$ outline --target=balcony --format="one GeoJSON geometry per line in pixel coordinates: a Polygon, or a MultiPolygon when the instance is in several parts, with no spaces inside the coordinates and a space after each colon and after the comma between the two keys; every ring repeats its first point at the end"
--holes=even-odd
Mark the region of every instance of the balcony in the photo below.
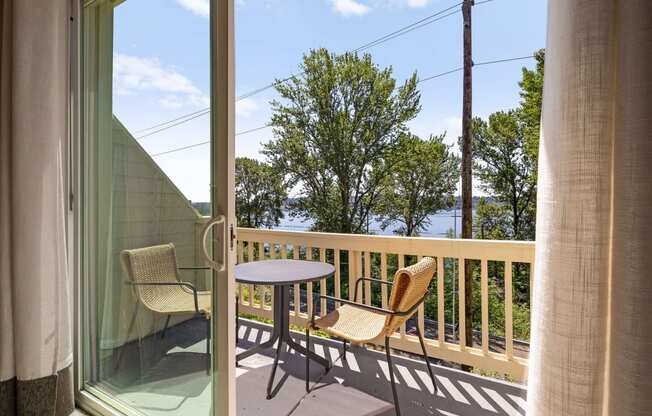
{"type": "MultiPolygon", "coordinates": [[[[477,415],[490,414],[523,415],[529,346],[527,335],[514,329],[529,325],[529,317],[518,311],[517,294],[522,304],[533,293],[522,290],[531,287],[535,245],[531,242],[470,240],[337,234],[239,228],[237,232],[237,261],[244,262],[273,258],[294,258],[332,262],[336,269],[334,277],[314,284],[295,285],[291,293],[291,323],[302,328],[312,307],[320,314],[336,306],[322,302],[313,305],[313,294],[320,293],[352,299],[356,279],[365,275],[388,281],[397,269],[428,255],[436,259],[437,268],[426,304],[390,340],[396,358],[399,398],[405,414],[477,415]],[[466,322],[463,311],[465,263],[474,268],[474,323],[466,322]],[[416,330],[417,324],[425,335],[428,354],[435,364],[438,394],[434,396],[421,356],[416,330]],[[467,325],[473,326],[473,346],[466,346],[465,331],[467,325]],[[474,373],[460,372],[461,365],[473,366],[474,373]]],[[[147,311],[140,315],[138,330],[130,331],[129,323],[137,300],[120,284],[125,278],[115,255],[113,268],[115,287],[101,296],[107,311],[121,310],[118,322],[110,312],[99,337],[97,386],[148,414],[200,414],[208,409],[211,397],[209,380],[205,371],[205,326],[195,319],[174,318],[164,339],[159,337],[165,320],[147,311]]],[[[345,363],[339,358],[340,341],[315,337],[316,351],[332,360],[336,366],[322,378],[319,366],[312,366],[313,392],[306,396],[303,386],[303,359],[290,352],[276,377],[283,384],[271,402],[264,399],[272,350],[249,358],[237,369],[239,414],[260,414],[259,408],[274,410],[269,414],[325,414],[352,415],[393,414],[386,360],[381,346],[354,349],[352,358],[345,363]]],[[[187,200],[116,119],[113,138],[127,169],[116,173],[113,199],[130,213],[113,232],[112,252],[117,254],[123,249],[172,242],[176,246],[179,265],[199,265],[203,260],[199,240],[206,218],[199,216],[187,200]],[[158,193],[144,192],[157,184],[158,193]],[[152,218],[151,206],[160,208],[152,218]],[[142,195],[148,198],[146,203],[139,202],[142,195]]],[[[241,316],[247,318],[239,335],[239,348],[246,348],[270,335],[265,320],[272,320],[272,292],[271,287],[245,285],[238,287],[241,316]]],[[[387,307],[389,291],[385,288],[373,288],[365,282],[362,286],[365,302],[387,307]]],[[[207,289],[210,276],[203,271],[185,272],[183,278],[193,281],[199,289],[207,289]]]]}
{"type": "MultiPolygon", "coordinates": [[[[469,365],[485,371],[506,374],[510,379],[524,381],[527,371],[528,343],[514,339],[513,308],[513,265],[529,271],[534,261],[534,242],[417,238],[243,229],[238,229],[238,262],[253,261],[265,258],[296,258],[321,260],[333,263],[336,271],[332,282],[321,281],[316,289],[310,284],[293,287],[294,298],[291,322],[302,327],[306,324],[307,312],[312,307],[313,291],[317,289],[320,293],[352,299],[356,278],[366,276],[384,280],[391,278],[394,270],[425,256],[436,258],[438,267],[427,302],[431,304],[431,313],[427,315],[423,304],[415,316],[392,339],[391,347],[409,353],[420,353],[419,340],[414,334],[417,324],[425,335],[429,356],[453,363],[469,365]],[[464,313],[464,268],[466,260],[480,269],[479,280],[481,322],[475,324],[473,348],[466,346],[465,333],[466,323],[464,313]],[[502,286],[491,292],[500,295],[504,304],[503,321],[489,315],[490,289],[490,264],[493,271],[503,270],[502,286]],[[445,288],[458,287],[456,296],[445,299],[445,288]],[[445,316],[452,309],[458,315],[454,326],[445,316]],[[498,327],[502,334],[490,333],[498,327]]],[[[240,312],[267,319],[272,319],[270,287],[240,287],[240,312]]],[[[370,283],[365,281],[363,298],[368,305],[373,297],[370,283]]],[[[387,307],[388,290],[380,288],[380,306],[387,307]]],[[[314,305],[321,314],[331,307],[322,300],[320,305],[314,305]]],[[[533,276],[529,272],[529,286],[531,289],[533,276]]]]}
{"type": "MultiPolygon", "coordinates": [[[[512,299],[512,265],[528,269],[534,258],[534,242],[521,242],[395,237],[245,229],[238,230],[238,262],[275,258],[293,258],[321,260],[334,264],[336,271],[333,277],[315,284],[296,285],[291,292],[291,323],[302,328],[312,305],[320,315],[336,305],[322,302],[313,305],[313,294],[322,293],[351,299],[356,277],[369,276],[384,280],[391,279],[395,269],[429,255],[438,261],[427,304],[392,337],[391,344],[394,354],[401,406],[406,415],[524,415],[526,391],[523,383],[527,373],[528,342],[513,337],[513,302],[504,302],[504,310],[499,317],[489,315],[490,296],[496,296],[494,272],[502,270],[502,288],[497,292],[504,299],[512,299]],[[460,305],[465,295],[463,285],[465,259],[478,269],[480,322],[475,322],[473,347],[466,346],[464,336],[467,323],[460,305]],[[415,335],[416,324],[423,328],[428,354],[434,365],[438,391],[435,395],[422,358],[418,339],[415,335]],[[459,371],[462,364],[474,366],[474,373],[459,371]],[[460,289],[450,294],[453,283],[460,289]],[[487,376],[501,375],[502,380],[487,376]]],[[[265,400],[265,389],[273,359],[272,350],[247,358],[237,369],[238,415],[259,415],[262,410],[275,415],[393,415],[393,409],[387,362],[381,346],[350,349],[345,362],[341,356],[341,342],[315,336],[313,344],[316,353],[334,362],[334,368],[325,375],[319,366],[311,366],[312,392],[304,393],[304,356],[285,350],[276,380],[279,385],[272,400],[265,400]]],[[[141,409],[144,413],[166,415],[199,414],[207,409],[211,396],[210,382],[205,370],[205,323],[200,319],[191,319],[174,324],[162,339],[157,321],[140,340],[126,343],[103,362],[104,374],[102,388],[122,401],[141,409]]],[[[238,336],[238,349],[247,348],[264,341],[270,336],[270,326],[264,322],[272,318],[272,287],[240,285],[238,289],[242,323],[238,336]]],[[[363,285],[365,302],[386,306],[389,292],[377,288],[373,297],[370,285],[363,285]]],[[[207,218],[196,217],[194,236],[196,241],[207,218]]],[[[305,344],[303,332],[294,332],[293,337],[305,344]]],[[[192,247],[185,247],[186,258],[193,259],[192,247]]],[[[208,277],[199,272],[195,278],[199,282],[208,277]]],[[[198,259],[200,244],[194,244],[198,259]]]]}

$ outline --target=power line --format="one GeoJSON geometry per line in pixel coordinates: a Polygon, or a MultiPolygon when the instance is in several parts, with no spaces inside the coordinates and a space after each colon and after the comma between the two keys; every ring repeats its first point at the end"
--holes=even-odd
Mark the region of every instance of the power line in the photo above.
{"type": "MultiPolygon", "coordinates": [[[[352,50],[355,53],[369,49],[418,29],[436,22],[460,12],[462,3],[459,2],[454,5],[434,13],[423,18],[364,44],[352,50]],[[457,11],[452,9],[458,8],[457,11]]],[[[138,137],[136,139],[141,139],[158,133],[165,130],[179,125],[204,115],[210,113],[210,106],[192,113],[186,114],[171,120],[137,131],[136,133],[146,132],[159,127],[161,128],[138,137]]],[[[303,76],[305,72],[293,74],[280,80],[277,80],[260,88],[247,92],[235,98],[237,102],[275,87],[288,81],[298,76],[303,76]]]]}
{"type": "MultiPolygon", "coordinates": [[[[352,50],[355,53],[366,50],[412,31],[448,17],[461,11],[460,9],[448,14],[442,16],[441,15],[457,7],[460,7],[462,3],[458,3],[454,5],[430,15],[426,17],[380,37],[362,45],[352,50]],[[441,17],[434,19],[437,15],[441,17]]],[[[293,74],[283,79],[279,80],[257,89],[241,95],[237,99],[238,101],[252,96],[286,82],[298,76],[302,76],[306,72],[302,72],[297,74],[293,74]]]]}
{"type": "Polygon", "coordinates": [[[271,127],[271,124],[265,124],[265,125],[255,128],[254,128],[236,133],[235,136],[243,135],[246,134],[261,130],[271,127]]]}
{"type": "Polygon", "coordinates": [[[174,122],[184,119],[187,117],[191,116],[208,111],[210,111],[210,107],[208,107],[196,111],[191,113],[185,114],[174,119],[169,120],[140,130],[135,131],[134,134],[142,133],[174,122]]]}
{"type": "MultiPolygon", "coordinates": [[[[205,145],[209,144],[210,140],[205,141],[185,146],[154,154],[151,155],[151,157],[155,157],[160,156],[167,154],[185,150],[205,145]]],[[[269,128],[272,125],[267,124],[262,126],[250,129],[235,133],[235,136],[238,136],[247,134],[269,128]]]]}
{"type": "Polygon", "coordinates": [[[210,139],[209,141],[206,141],[186,146],[169,150],[151,155],[151,157],[155,157],[164,155],[193,148],[205,145],[210,143],[210,139]]]}
{"type": "MultiPolygon", "coordinates": [[[[473,64],[473,66],[481,66],[514,61],[529,59],[533,59],[534,55],[525,56],[505,59],[486,61],[478,62],[473,64]]],[[[463,71],[463,67],[458,67],[447,71],[424,78],[419,79],[417,82],[420,83],[428,81],[434,79],[457,72],[463,71]]],[[[487,0],[490,1],[496,1],[494,0],[487,0]]]]}
{"type": "MultiPolygon", "coordinates": [[[[211,110],[204,111],[206,112],[196,113],[191,117],[184,118],[180,121],[178,121],[172,124],[168,124],[167,126],[151,131],[150,132],[137,137],[135,138],[138,140],[142,139],[161,132],[176,126],[180,125],[209,113],[211,110]]],[[[168,123],[163,123],[166,124],[168,123]]]]}
{"type": "Polygon", "coordinates": [[[259,93],[277,86],[286,82],[298,76],[301,76],[305,74],[305,71],[297,74],[293,74],[281,80],[278,80],[265,86],[249,92],[241,95],[236,98],[236,102],[250,97],[259,93]]]}
{"type": "MultiPolygon", "coordinates": [[[[504,59],[488,61],[474,63],[474,66],[480,66],[493,64],[500,63],[522,60],[535,58],[535,56],[533,55],[526,55],[528,56],[523,56],[519,57],[504,59]]],[[[490,1],[494,1],[496,0],[492,0],[490,1]]]]}
{"type": "MultiPolygon", "coordinates": [[[[529,55],[520,57],[501,59],[497,60],[483,61],[474,64],[474,66],[483,66],[501,63],[509,62],[534,58],[534,55],[529,55]]],[[[427,77],[418,80],[417,83],[421,83],[461,71],[464,67],[458,67],[453,69],[427,77]]],[[[200,143],[173,149],[163,152],[151,155],[153,157],[159,156],[208,144],[211,141],[205,141],[200,143]]],[[[235,136],[243,135],[271,127],[270,123],[265,125],[236,133],[235,136]]],[[[492,2],[496,0],[488,0],[492,2]]]]}
{"type": "Polygon", "coordinates": [[[357,52],[368,49],[393,38],[429,24],[438,21],[455,13],[459,13],[461,9],[456,10],[452,13],[435,20],[430,20],[460,6],[463,3],[459,2],[459,3],[437,12],[406,26],[398,29],[390,33],[367,43],[353,50],[352,52],[357,52]]]}
{"type": "Polygon", "coordinates": [[[421,83],[447,75],[457,72],[461,71],[464,67],[459,67],[454,69],[450,70],[437,74],[424,78],[419,79],[416,83],[421,83]]]}

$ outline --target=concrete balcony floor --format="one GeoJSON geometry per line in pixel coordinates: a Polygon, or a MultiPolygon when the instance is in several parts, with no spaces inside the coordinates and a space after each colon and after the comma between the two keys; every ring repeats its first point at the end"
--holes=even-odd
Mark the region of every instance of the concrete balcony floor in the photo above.
{"type": "MultiPolygon", "coordinates": [[[[333,368],[327,373],[317,363],[311,363],[311,392],[306,394],[304,386],[305,361],[302,355],[286,350],[281,355],[281,361],[276,375],[274,397],[267,401],[265,391],[273,361],[273,349],[244,360],[237,369],[237,415],[349,416],[394,415],[388,369],[384,352],[354,347],[348,351],[346,362],[341,358],[341,342],[313,336],[314,351],[334,362],[333,368]]],[[[105,363],[113,374],[99,385],[146,415],[199,415],[208,414],[211,390],[206,368],[204,321],[195,318],[167,330],[165,337],[151,336],[139,343],[131,343],[125,347],[118,365],[110,360],[105,363]]],[[[437,393],[433,394],[433,388],[424,361],[394,355],[395,373],[398,383],[398,394],[403,416],[421,415],[468,416],[501,415],[517,416],[525,414],[526,389],[522,386],[463,372],[438,365],[433,366],[437,383],[437,393]]],[[[271,326],[242,319],[239,334],[238,352],[270,338],[271,326]]],[[[294,332],[295,339],[305,344],[304,334],[294,332]]]]}

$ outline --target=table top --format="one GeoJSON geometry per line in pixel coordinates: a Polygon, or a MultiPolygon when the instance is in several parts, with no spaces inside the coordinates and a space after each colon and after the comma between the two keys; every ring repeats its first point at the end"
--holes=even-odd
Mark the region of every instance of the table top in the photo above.
{"type": "Polygon", "coordinates": [[[235,278],[237,282],[242,283],[272,285],[283,285],[310,282],[333,276],[335,270],[334,266],[327,263],[316,261],[292,260],[278,259],[276,260],[265,260],[242,263],[235,266],[235,278]]]}

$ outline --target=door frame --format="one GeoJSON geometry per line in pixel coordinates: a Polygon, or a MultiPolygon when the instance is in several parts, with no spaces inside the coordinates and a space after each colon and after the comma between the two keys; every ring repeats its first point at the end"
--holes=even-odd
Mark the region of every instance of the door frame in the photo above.
{"type": "MultiPolygon", "coordinates": [[[[213,216],[224,215],[226,219],[222,233],[215,239],[222,242],[223,250],[215,243],[213,255],[225,265],[224,271],[213,272],[212,339],[213,380],[212,385],[212,414],[216,416],[235,416],[235,340],[235,281],[233,271],[236,258],[235,229],[235,149],[234,12],[235,0],[210,0],[210,47],[211,157],[211,195],[213,216]]],[[[97,389],[84,386],[85,366],[85,337],[93,336],[93,330],[84,319],[93,285],[89,277],[88,244],[82,244],[89,221],[84,214],[86,195],[90,192],[86,155],[84,112],[90,109],[84,101],[84,72],[83,15],[85,6],[98,2],[119,3],[123,0],[70,0],[69,53],[70,99],[69,103],[70,187],[68,240],[69,268],[73,296],[74,378],[75,400],[78,406],[92,415],[104,416],[136,414],[132,410],[97,389]]]]}
{"type": "Polygon", "coordinates": [[[213,245],[215,259],[226,266],[222,271],[213,271],[212,322],[213,338],[213,414],[221,416],[235,416],[235,345],[236,341],[235,324],[235,281],[233,272],[236,258],[235,223],[235,135],[234,24],[234,0],[210,0],[210,33],[211,99],[211,185],[212,217],[223,215],[226,219],[221,237],[213,239],[222,242],[213,245]]]}

